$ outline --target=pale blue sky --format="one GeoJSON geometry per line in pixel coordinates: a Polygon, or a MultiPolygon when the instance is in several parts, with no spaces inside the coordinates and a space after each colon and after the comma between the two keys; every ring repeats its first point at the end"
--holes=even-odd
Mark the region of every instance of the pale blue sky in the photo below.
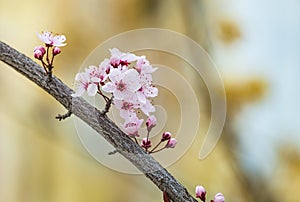
{"type": "Polygon", "coordinates": [[[231,45],[214,44],[213,56],[223,75],[233,75],[238,78],[250,78],[255,76],[259,76],[265,78],[269,86],[269,90],[264,98],[258,102],[245,106],[236,119],[235,131],[240,135],[240,139],[242,143],[239,154],[246,168],[254,172],[259,171],[266,175],[270,174],[276,162],[276,149],[284,143],[294,143],[300,147],[300,123],[299,119],[300,109],[300,14],[300,1],[294,0],[289,0],[285,1],[281,0],[274,1],[268,0],[261,1],[257,0],[249,1],[232,0],[232,4],[225,8],[223,12],[237,20],[237,23],[241,30],[243,38],[231,45]]]}

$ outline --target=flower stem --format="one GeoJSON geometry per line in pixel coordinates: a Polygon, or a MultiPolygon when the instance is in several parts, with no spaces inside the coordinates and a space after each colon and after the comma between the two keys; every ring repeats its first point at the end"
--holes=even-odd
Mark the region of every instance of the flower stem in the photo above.
{"type": "Polygon", "coordinates": [[[45,71],[47,75],[48,73],[47,66],[45,62],[44,63],[43,59],[41,59],[42,64],[45,71]]]}
{"type": "Polygon", "coordinates": [[[51,61],[49,65],[52,66],[53,65],[54,55],[52,53],[52,56],[51,61]]]}
{"type": "Polygon", "coordinates": [[[139,145],[138,141],[137,140],[135,136],[134,138],[135,142],[139,145]]]}
{"type": "Polygon", "coordinates": [[[104,110],[101,112],[103,115],[107,113],[109,110],[111,106],[113,100],[113,96],[110,98],[103,94],[98,85],[98,89],[97,93],[101,95],[105,101],[106,103],[104,110]]]}
{"type": "MultiPolygon", "coordinates": [[[[158,146],[162,143],[161,139],[160,142],[148,153],[154,153],[158,151],[153,151],[157,148],[158,148],[158,146]]],[[[159,151],[161,150],[157,150],[159,151]]]]}
{"type": "Polygon", "coordinates": [[[166,147],[167,146],[163,147],[155,151],[152,150],[148,153],[152,154],[150,153],[156,153],[160,151],[161,151],[166,148],[166,147]]]}
{"type": "MultiPolygon", "coordinates": [[[[147,130],[147,136],[146,139],[148,143],[149,140],[149,136],[150,130],[147,130]]],[[[148,152],[148,147],[146,147],[146,152],[148,152]]]]}
{"type": "Polygon", "coordinates": [[[46,55],[46,60],[48,64],[49,65],[50,65],[49,58],[49,46],[47,44],[46,55]]]}
{"type": "Polygon", "coordinates": [[[101,95],[106,102],[106,103],[110,101],[112,98],[110,98],[103,94],[98,85],[98,92],[97,93],[101,95]]]}

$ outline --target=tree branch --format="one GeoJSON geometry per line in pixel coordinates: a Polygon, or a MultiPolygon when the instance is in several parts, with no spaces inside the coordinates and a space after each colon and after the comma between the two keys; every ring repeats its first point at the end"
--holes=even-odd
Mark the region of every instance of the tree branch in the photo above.
{"type": "Polygon", "coordinates": [[[43,70],[43,68],[26,56],[4,43],[0,41],[0,60],[7,64],[26,77],[47,92],[65,107],[68,111],[70,113],[74,114],[85,122],[107,140],[111,145],[115,147],[117,151],[127,159],[135,166],[162,191],[167,193],[171,200],[175,202],[196,202],[197,200],[193,198],[183,186],[164,168],[151,156],[146,153],[142,148],[133,141],[124,133],[104,114],[80,97],[73,98],[71,95],[74,91],[67,86],[59,79],[53,76],[52,80],[50,82],[47,76],[43,70]]]}

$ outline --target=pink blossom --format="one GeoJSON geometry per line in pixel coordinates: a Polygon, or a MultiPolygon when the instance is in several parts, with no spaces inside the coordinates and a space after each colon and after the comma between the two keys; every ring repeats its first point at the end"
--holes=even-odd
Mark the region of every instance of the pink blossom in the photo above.
{"type": "Polygon", "coordinates": [[[141,107],[139,107],[145,115],[149,116],[149,113],[154,112],[155,112],[155,108],[148,99],[147,99],[145,104],[139,106],[141,107]]]}
{"type": "Polygon", "coordinates": [[[103,91],[110,93],[113,93],[115,99],[119,99],[120,100],[125,99],[130,97],[130,95],[139,89],[141,86],[138,81],[138,74],[135,69],[130,69],[123,72],[121,70],[117,69],[112,69],[109,74],[109,79],[112,81],[107,83],[102,87],[103,91]]]}
{"type": "Polygon", "coordinates": [[[156,97],[158,94],[158,89],[152,85],[151,84],[149,85],[144,85],[142,90],[143,94],[147,97],[156,97]]]}
{"type": "Polygon", "coordinates": [[[170,140],[171,138],[171,133],[169,132],[164,132],[162,136],[161,142],[162,141],[170,140]]]}
{"type": "MultiPolygon", "coordinates": [[[[75,79],[77,84],[73,97],[81,96],[86,90],[90,96],[96,95],[99,89],[100,90],[107,93],[111,93],[113,96],[113,103],[119,111],[120,115],[125,121],[124,125],[123,125],[126,132],[129,136],[134,137],[139,136],[138,131],[144,120],[137,117],[137,110],[141,111],[148,117],[146,125],[149,132],[156,123],[156,118],[149,113],[155,112],[155,108],[149,99],[158,96],[158,90],[152,83],[152,73],[158,68],[153,68],[148,60],[143,56],[137,56],[131,53],[125,53],[115,48],[110,49],[111,57],[103,60],[98,67],[91,66],[85,70],[85,72],[77,74],[75,79]]],[[[43,37],[47,39],[51,37],[51,33],[45,32],[43,37]]],[[[173,139],[170,143],[169,147],[175,147],[173,139]]]]}
{"type": "Polygon", "coordinates": [[[196,192],[195,190],[196,194],[196,198],[200,198],[200,200],[205,202],[206,198],[206,191],[204,187],[202,186],[198,186],[200,185],[196,186],[196,192]]]}
{"type": "Polygon", "coordinates": [[[100,63],[99,68],[107,74],[109,74],[111,66],[110,63],[109,59],[105,58],[107,59],[105,59],[100,63]]]}
{"type": "Polygon", "coordinates": [[[132,103],[127,101],[114,99],[113,104],[114,102],[115,107],[119,110],[120,116],[125,119],[126,119],[131,116],[135,113],[134,111],[138,106],[132,103]]]}
{"type": "Polygon", "coordinates": [[[157,126],[156,125],[156,121],[157,121],[155,116],[154,115],[150,115],[147,119],[146,121],[146,125],[149,132],[153,127],[157,126]]]}
{"type": "Polygon", "coordinates": [[[150,148],[151,146],[151,140],[147,139],[148,138],[143,138],[141,142],[141,146],[146,149],[150,148]]]}
{"type": "Polygon", "coordinates": [[[73,97],[77,97],[82,96],[85,91],[87,91],[89,96],[94,96],[97,92],[97,85],[91,81],[90,75],[86,72],[83,72],[76,74],[75,80],[77,81],[77,85],[75,89],[75,93],[72,94],[73,97]]]}
{"type": "Polygon", "coordinates": [[[93,66],[88,66],[90,67],[86,69],[86,72],[89,76],[91,81],[95,83],[96,84],[100,84],[98,83],[104,84],[105,81],[108,77],[106,73],[106,69],[100,66],[99,67],[93,66]]]}
{"type": "Polygon", "coordinates": [[[67,44],[63,42],[65,42],[66,41],[66,37],[63,35],[53,35],[52,32],[44,31],[43,30],[42,34],[38,34],[38,36],[42,42],[43,41],[46,45],[50,46],[54,46],[59,47],[64,46],[67,44]]]}
{"type": "Polygon", "coordinates": [[[133,115],[129,117],[126,120],[125,118],[124,128],[126,133],[131,137],[135,137],[139,136],[138,131],[142,124],[144,120],[143,119],[139,119],[136,115],[137,114],[133,114],[133,115]]]}
{"type": "Polygon", "coordinates": [[[89,68],[87,68],[86,67],[85,72],[78,73],[75,78],[77,85],[75,91],[75,93],[71,95],[74,97],[82,96],[85,91],[87,91],[89,96],[94,96],[96,95],[98,91],[98,87],[100,83],[104,83],[107,77],[105,70],[97,67],[95,66],[89,66],[89,68]]]}
{"type": "Polygon", "coordinates": [[[144,104],[146,104],[146,102],[147,98],[152,97],[156,97],[158,94],[158,89],[155,87],[154,87],[150,84],[151,85],[147,84],[140,84],[143,85],[136,93],[137,97],[139,101],[140,102],[144,104]]]}
{"type": "Polygon", "coordinates": [[[152,81],[152,76],[151,74],[147,74],[143,72],[140,72],[139,77],[139,83],[141,84],[141,88],[136,92],[138,98],[140,102],[145,103],[147,98],[152,97],[156,97],[158,94],[158,90],[157,88],[153,86],[152,81]]]}
{"type": "Polygon", "coordinates": [[[222,193],[217,193],[215,196],[213,201],[216,202],[224,202],[225,200],[225,198],[222,193]]]}
{"type": "Polygon", "coordinates": [[[131,53],[124,53],[119,50],[120,49],[114,48],[112,49],[110,49],[111,56],[110,59],[110,63],[114,68],[118,68],[118,67],[122,68],[122,66],[128,66],[131,62],[136,61],[139,57],[131,53]]]}
{"type": "Polygon", "coordinates": [[[175,148],[176,144],[177,144],[177,140],[175,138],[171,138],[168,142],[166,146],[166,148],[175,148]]]}
{"type": "Polygon", "coordinates": [[[135,69],[141,74],[143,73],[144,74],[150,74],[157,70],[157,68],[153,68],[150,64],[150,62],[144,57],[146,56],[142,56],[137,60],[135,69]]]}

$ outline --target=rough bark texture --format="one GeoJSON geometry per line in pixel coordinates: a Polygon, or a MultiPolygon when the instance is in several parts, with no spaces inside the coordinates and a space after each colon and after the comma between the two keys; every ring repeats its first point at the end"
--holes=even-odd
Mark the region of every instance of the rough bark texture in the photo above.
{"type": "Polygon", "coordinates": [[[81,98],[75,98],[71,97],[72,90],[59,79],[55,77],[50,81],[44,72],[43,68],[26,56],[4,43],[0,41],[0,60],[7,64],[26,77],[47,92],[65,107],[69,111],[70,111],[85,122],[107,140],[110,144],[114,146],[118,152],[131,162],[135,166],[161,190],[167,193],[172,201],[179,202],[196,201],[180,183],[164,168],[151,156],[147,154],[144,150],[119,129],[106,115],[102,115],[100,111],[81,98]]]}

